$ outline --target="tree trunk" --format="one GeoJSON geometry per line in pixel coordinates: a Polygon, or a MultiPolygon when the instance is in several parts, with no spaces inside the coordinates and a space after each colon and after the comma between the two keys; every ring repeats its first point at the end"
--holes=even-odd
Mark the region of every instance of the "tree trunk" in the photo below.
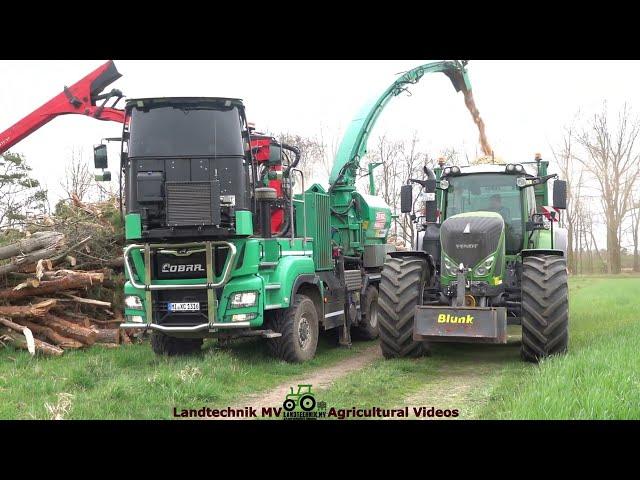
{"type": "Polygon", "coordinates": [[[34,305],[24,306],[0,306],[0,315],[11,318],[34,317],[44,317],[57,303],[55,299],[51,299],[34,305]]]}
{"type": "Polygon", "coordinates": [[[49,327],[63,336],[77,340],[87,346],[93,345],[96,341],[98,333],[97,329],[85,327],[62,318],[49,314],[42,319],[38,319],[37,323],[44,325],[49,327]]]}
{"type": "Polygon", "coordinates": [[[79,274],[69,275],[58,280],[44,281],[37,287],[27,287],[20,290],[15,290],[11,288],[0,290],[0,300],[15,300],[35,296],[51,294],[60,291],[82,288],[101,283],[104,279],[104,273],[83,273],[79,274]]]}
{"type": "MultiPolygon", "coordinates": [[[[28,345],[26,337],[22,333],[18,333],[17,329],[10,327],[1,332],[0,335],[8,339],[6,340],[17,348],[28,350],[28,345]]],[[[51,345],[38,339],[34,339],[36,352],[40,352],[47,355],[61,356],[64,352],[61,348],[51,345]]],[[[2,318],[0,318],[0,323],[6,324],[4,323],[2,318]]],[[[19,327],[19,325],[13,324],[19,327]]]]}
{"type": "Polygon", "coordinates": [[[567,230],[568,232],[567,244],[568,246],[567,257],[568,267],[570,273],[575,274],[576,272],[575,259],[575,255],[573,243],[574,232],[573,231],[573,225],[570,224],[567,230]]]}
{"type": "Polygon", "coordinates": [[[96,343],[112,343],[119,344],[121,339],[120,330],[121,329],[115,328],[111,329],[98,329],[97,332],[96,343]]]}
{"type": "Polygon", "coordinates": [[[67,338],[59,334],[52,329],[46,326],[37,324],[23,319],[21,319],[17,322],[27,327],[34,333],[42,336],[46,338],[56,345],[64,349],[75,349],[82,348],[84,345],[80,342],[71,338],[67,338]]]}
{"type": "Polygon", "coordinates": [[[56,232],[37,232],[30,237],[0,248],[0,260],[18,256],[37,250],[54,245],[64,238],[64,234],[56,232]]]}

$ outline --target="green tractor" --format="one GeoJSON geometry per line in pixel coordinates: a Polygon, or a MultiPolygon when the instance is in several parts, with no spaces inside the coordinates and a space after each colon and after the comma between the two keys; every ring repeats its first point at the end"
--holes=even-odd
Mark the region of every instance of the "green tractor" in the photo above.
{"type": "Polygon", "coordinates": [[[497,164],[462,167],[441,165],[433,171],[425,167],[425,180],[412,179],[401,189],[401,211],[410,214],[418,232],[413,240],[415,251],[390,253],[382,272],[379,300],[379,327],[382,352],[386,358],[418,356],[429,353],[431,342],[507,343],[507,325],[522,325],[521,355],[524,360],[535,362],[552,355],[566,352],[568,339],[568,297],[566,253],[566,229],[554,227],[555,214],[566,207],[566,182],[557,179],[553,184],[553,208],[549,209],[548,181],[558,175],[547,175],[548,163],[537,157],[536,161],[519,164],[497,164]],[[412,194],[413,183],[420,185],[420,194],[415,203],[412,194]],[[417,213],[412,207],[419,205],[417,213]]]}

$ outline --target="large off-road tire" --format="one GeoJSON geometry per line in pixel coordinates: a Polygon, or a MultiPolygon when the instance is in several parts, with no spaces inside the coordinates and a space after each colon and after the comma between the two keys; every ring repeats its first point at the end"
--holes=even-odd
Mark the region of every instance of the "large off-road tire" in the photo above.
{"type": "Polygon", "coordinates": [[[363,315],[361,323],[352,329],[352,335],[354,339],[363,340],[373,340],[379,337],[378,319],[379,317],[378,302],[379,295],[378,290],[375,286],[369,285],[366,290],[361,305],[363,315]]]}
{"type": "Polygon", "coordinates": [[[282,333],[280,337],[266,339],[271,353],[275,357],[293,363],[302,362],[312,359],[316,352],[319,334],[319,324],[317,311],[313,301],[307,296],[300,294],[296,294],[290,307],[279,311],[271,318],[270,327],[274,332],[282,333]]]}
{"type": "Polygon", "coordinates": [[[569,315],[568,308],[568,276],[565,258],[554,255],[527,256],[523,260],[522,280],[521,284],[522,294],[521,319],[522,331],[521,355],[524,361],[536,362],[543,358],[556,354],[561,354],[567,352],[569,315]]]}
{"type": "Polygon", "coordinates": [[[160,332],[154,331],[151,335],[151,344],[153,352],[158,355],[166,355],[168,356],[192,354],[200,351],[203,343],[203,338],[177,338],[168,336],[160,332]]]}
{"type": "Polygon", "coordinates": [[[382,270],[378,302],[379,309],[378,318],[381,349],[385,358],[418,357],[429,353],[428,343],[413,340],[413,330],[415,307],[421,303],[425,283],[429,280],[429,272],[427,263],[423,259],[412,257],[404,258],[388,258],[382,270]]]}

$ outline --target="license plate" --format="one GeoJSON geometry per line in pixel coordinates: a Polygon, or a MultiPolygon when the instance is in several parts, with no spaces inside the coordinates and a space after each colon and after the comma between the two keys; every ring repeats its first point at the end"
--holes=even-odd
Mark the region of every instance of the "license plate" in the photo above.
{"type": "Polygon", "coordinates": [[[200,302],[189,302],[187,303],[168,303],[168,311],[200,311],[200,302]]]}

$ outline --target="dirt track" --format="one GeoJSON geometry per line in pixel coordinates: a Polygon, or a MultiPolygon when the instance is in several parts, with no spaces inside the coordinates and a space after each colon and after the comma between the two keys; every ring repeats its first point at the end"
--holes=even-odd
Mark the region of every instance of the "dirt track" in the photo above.
{"type": "Polygon", "coordinates": [[[253,407],[259,410],[263,407],[280,407],[291,387],[300,384],[312,384],[314,392],[323,390],[327,388],[337,380],[344,377],[353,372],[361,369],[382,356],[379,345],[374,345],[362,351],[359,355],[343,360],[336,364],[328,367],[321,368],[304,377],[293,378],[285,383],[283,383],[272,389],[261,393],[248,396],[242,399],[233,406],[237,408],[248,407],[253,407]]]}

